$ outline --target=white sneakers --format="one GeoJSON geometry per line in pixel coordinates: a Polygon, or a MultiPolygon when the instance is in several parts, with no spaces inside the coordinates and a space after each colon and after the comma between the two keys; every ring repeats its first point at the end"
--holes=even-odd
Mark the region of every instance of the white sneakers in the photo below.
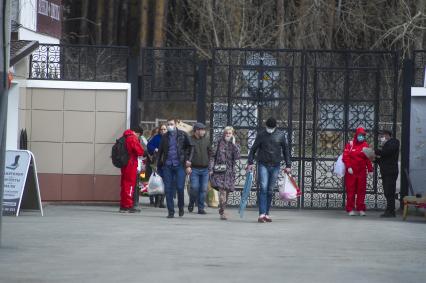
{"type": "MultiPolygon", "coordinates": [[[[356,212],[352,210],[353,211],[351,211],[347,214],[350,216],[356,216],[357,214],[356,212]]],[[[366,215],[365,211],[359,211],[359,215],[362,216],[366,216],[366,215]]]]}

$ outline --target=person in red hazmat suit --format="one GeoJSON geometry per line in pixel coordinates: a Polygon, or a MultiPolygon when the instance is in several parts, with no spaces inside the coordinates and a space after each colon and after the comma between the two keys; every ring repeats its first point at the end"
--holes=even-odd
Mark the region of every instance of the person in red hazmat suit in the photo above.
{"type": "Polygon", "coordinates": [[[361,217],[366,215],[365,210],[366,210],[365,201],[367,178],[367,172],[373,172],[372,164],[370,160],[363,151],[363,148],[368,148],[369,146],[366,141],[366,133],[363,127],[358,127],[353,140],[346,144],[342,159],[346,168],[345,178],[346,194],[347,201],[346,202],[346,210],[350,216],[356,215],[355,208],[361,217]]]}
{"type": "Polygon", "coordinates": [[[135,190],[137,179],[138,156],[143,156],[144,151],[139,141],[139,137],[143,132],[140,127],[135,127],[124,131],[123,136],[126,137],[126,142],[125,142],[129,157],[128,164],[121,169],[121,187],[120,212],[123,213],[129,212],[130,213],[141,212],[138,208],[133,208],[133,195],[135,190]]]}

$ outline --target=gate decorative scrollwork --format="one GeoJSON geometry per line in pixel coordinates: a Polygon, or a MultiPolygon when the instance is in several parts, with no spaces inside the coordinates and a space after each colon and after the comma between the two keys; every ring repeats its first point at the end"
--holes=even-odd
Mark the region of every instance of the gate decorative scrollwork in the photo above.
{"type": "MultiPolygon", "coordinates": [[[[287,132],[292,146],[292,173],[297,177],[303,193],[300,202],[283,202],[275,195],[272,202],[277,207],[330,208],[344,209],[345,193],[342,180],[331,173],[335,159],[341,152],[346,142],[351,139],[355,128],[359,126],[365,127],[368,133],[368,141],[371,146],[377,146],[377,130],[385,127],[396,132],[397,95],[398,87],[398,54],[394,52],[309,51],[226,49],[215,49],[212,64],[211,116],[212,134],[214,142],[226,125],[232,125],[237,131],[238,140],[241,145],[242,160],[238,167],[237,188],[243,186],[248,152],[257,132],[269,116],[277,118],[279,128],[287,132]]],[[[376,167],[374,175],[368,177],[368,183],[366,201],[368,208],[381,209],[385,204],[379,173],[376,167]]],[[[249,205],[257,205],[256,179],[249,200],[249,205]]],[[[238,206],[241,192],[237,191],[230,195],[229,203],[238,206]]]]}

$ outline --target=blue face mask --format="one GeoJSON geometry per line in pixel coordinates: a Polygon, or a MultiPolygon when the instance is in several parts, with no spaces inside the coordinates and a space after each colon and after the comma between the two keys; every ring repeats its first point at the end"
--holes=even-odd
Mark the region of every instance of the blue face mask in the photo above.
{"type": "Polygon", "coordinates": [[[365,137],[362,135],[358,135],[357,137],[357,141],[360,142],[361,142],[365,141],[365,137]]]}

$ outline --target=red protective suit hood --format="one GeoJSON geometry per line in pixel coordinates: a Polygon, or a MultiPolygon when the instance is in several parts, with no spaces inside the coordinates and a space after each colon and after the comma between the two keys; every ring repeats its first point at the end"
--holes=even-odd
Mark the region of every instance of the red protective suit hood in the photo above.
{"type": "Polygon", "coordinates": [[[354,136],[354,143],[359,143],[357,139],[358,135],[363,134],[365,137],[366,133],[366,132],[364,128],[362,127],[358,127],[356,130],[356,132],[354,136]]]}
{"type": "Polygon", "coordinates": [[[128,129],[123,132],[123,136],[125,136],[134,135],[135,134],[132,130],[128,129]]]}

